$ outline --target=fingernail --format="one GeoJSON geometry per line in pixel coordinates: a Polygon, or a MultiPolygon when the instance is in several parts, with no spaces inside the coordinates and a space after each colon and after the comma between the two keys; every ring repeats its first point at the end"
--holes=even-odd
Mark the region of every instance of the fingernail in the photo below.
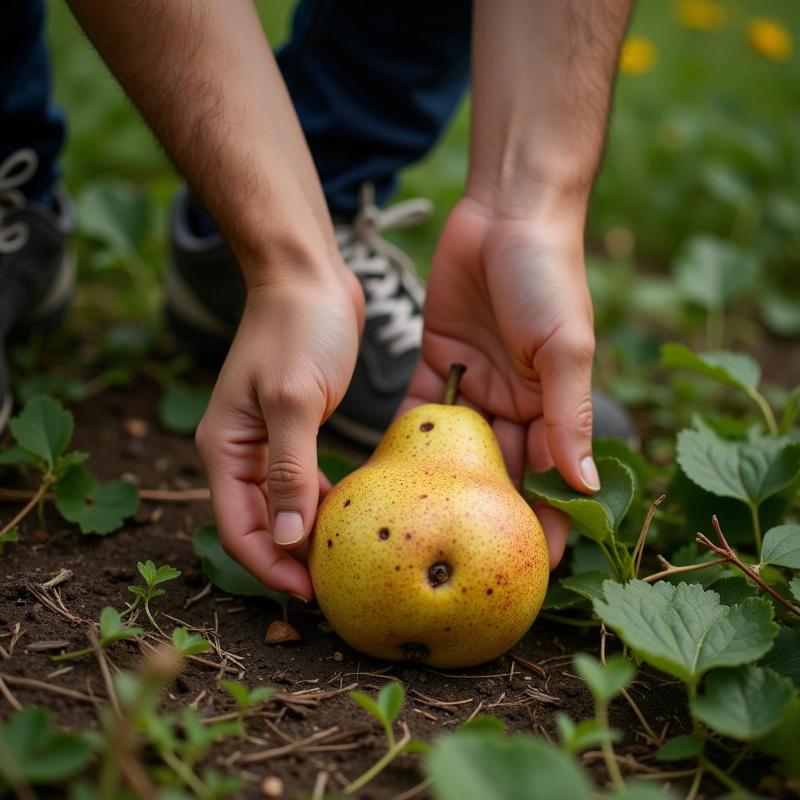
{"type": "Polygon", "coordinates": [[[282,546],[286,546],[294,544],[300,541],[304,535],[304,528],[303,519],[300,513],[296,512],[280,512],[276,515],[273,533],[273,539],[275,543],[282,546]]]}
{"type": "Polygon", "coordinates": [[[593,491],[598,491],[601,487],[599,476],[594,460],[591,456],[585,456],[580,463],[580,472],[586,487],[593,491]]]}
{"type": "Polygon", "coordinates": [[[302,602],[302,603],[307,604],[309,603],[309,600],[300,594],[298,593],[290,593],[290,596],[295,599],[302,602]]]}

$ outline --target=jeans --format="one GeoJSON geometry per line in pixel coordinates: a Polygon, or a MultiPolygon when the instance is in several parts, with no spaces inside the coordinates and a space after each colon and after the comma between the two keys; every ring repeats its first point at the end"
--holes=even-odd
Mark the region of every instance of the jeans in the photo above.
{"type": "MultiPolygon", "coordinates": [[[[349,0],[300,0],[295,12],[290,39],[276,55],[313,155],[328,203],[334,213],[348,215],[358,210],[358,186],[367,179],[375,184],[378,203],[385,202],[396,187],[398,171],[429,153],[458,105],[468,83],[471,0],[388,0],[377,4],[349,0]]],[[[32,147],[39,156],[41,170],[25,191],[31,198],[47,191],[58,177],[57,157],[66,135],[63,118],[52,102],[49,59],[43,35],[44,0],[5,0],[0,20],[0,161],[17,148],[32,147]]]]}

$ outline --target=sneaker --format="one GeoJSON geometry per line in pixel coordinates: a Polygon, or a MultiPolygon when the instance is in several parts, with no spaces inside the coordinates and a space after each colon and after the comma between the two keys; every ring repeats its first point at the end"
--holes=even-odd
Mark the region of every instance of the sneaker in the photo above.
{"type": "MultiPolygon", "coordinates": [[[[410,257],[382,237],[383,231],[416,225],[429,216],[432,206],[427,200],[408,200],[382,210],[375,205],[372,185],[363,185],[360,210],[351,222],[336,224],[336,237],[344,260],[358,278],[365,294],[365,328],[354,374],[345,397],[328,424],[352,440],[371,447],[377,444],[397,410],[418,360],[422,335],[422,308],[424,293],[410,257]]],[[[192,224],[192,207],[188,192],[184,190],[176,198],[171,219],[172,257],[166,277],[166,313],[168,325],[179,338],[201,356],[216,358],[224,357],[243,309],[244,287],[231,251],[220,234],[200,235],[192,224]]]]}
{"type": "Polygon", "coordinates": [[[20,188],[37,172],[38,160],[34,150],[23,149],[10,154],[0,165],[0,433],[4,429],[13,404],[5,355],[7,339],[13,334],[24,334],[34,328],[49,329],[56,326],[64,317],[71,301],[75,277],[75,264],[68,246],[68,239],[74,230],[74,219],[68,198],[63,192],[55,191],[54,208],[27,201],[20,188]]]}

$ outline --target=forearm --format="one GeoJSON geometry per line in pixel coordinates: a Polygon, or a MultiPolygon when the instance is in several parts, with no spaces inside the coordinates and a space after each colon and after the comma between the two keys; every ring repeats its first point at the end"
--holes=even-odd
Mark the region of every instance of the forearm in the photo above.
{"type": "Polygon", "coordinates": [[[70,6],[93,43],[154,130],[165,149],[203,201],[236,252],[248,286],[264,284],[284,269],[299,272],[331,269],[334,237],[321,188],[296,115],[251,0],[113,0],[69,0],[70,6]]]}
{"type": "Polygon", "coordinates": [[[472,139],[468,196],[508,216],[573,215],[582,222],[591,187],[600,159],[619,48],[633,0],[478,0],[474,2],[472,139]]]}

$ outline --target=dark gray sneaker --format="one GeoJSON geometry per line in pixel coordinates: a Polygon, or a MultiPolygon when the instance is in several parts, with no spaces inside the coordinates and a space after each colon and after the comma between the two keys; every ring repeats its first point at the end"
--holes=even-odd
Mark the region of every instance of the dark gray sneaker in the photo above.
{"type": "Polygon", "coordinates": [[[24,334],[34,327],[48,329],[57,325],[66,314],[74,289],[75,265],[67,242],[74,229],[74,220],[70,204],[65,194],[56,191],[55,209],[27,202],[20,189],[36,172],[38,161],[35,151],[24,149],[13,153],[0,164],[0,433],[4,428],[12,407],[6,352],[7,341],[12,334],[24,334]]]}
{"type": "MultiPolygon", "coordinates": [[[[430,215],[431,205],[427,200],[409,200],[381,210],[374,203],[371,185],[363,186],[361,208],[352,222],[336,224],[336,236],[343,257],[360,281],[365,297],[365,328],[355,371],[347,394],[328,424],[352,440],[371,446],[377,444],[402,399],[419,356],[422,332],[422,304],[425,296],[409,256],[381,237],[382,231],[415,225],[430,215]]],[[[171,330],[198,355],[222,359],[232,338],[243,307],[244,289],[233,255],[220,234],[198,235],[192,224],[192,204],[187,191],[180,192],[174,203],[171,223],[172,257],[166,280],[166,317],[171,330]]]]}

